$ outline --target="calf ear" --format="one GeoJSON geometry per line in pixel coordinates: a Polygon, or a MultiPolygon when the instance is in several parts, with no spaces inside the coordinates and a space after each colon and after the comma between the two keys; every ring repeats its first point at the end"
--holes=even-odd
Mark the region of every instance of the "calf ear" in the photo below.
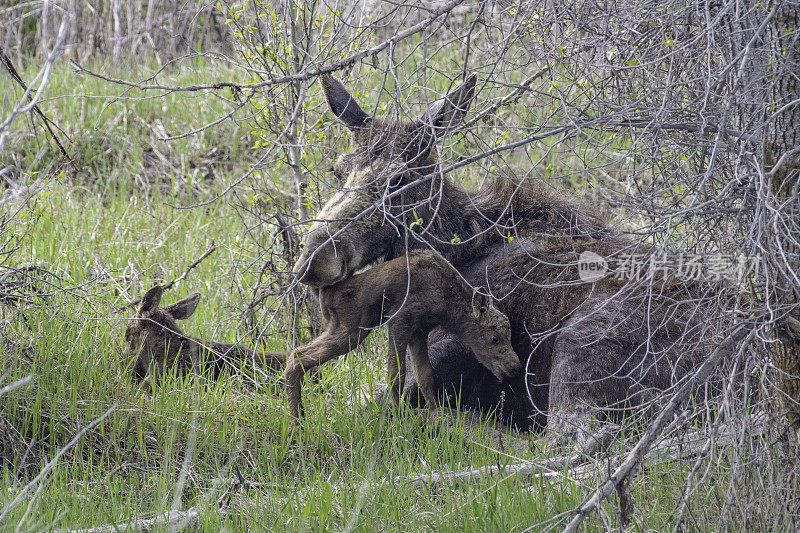
{"type": "Polygon", "coordinates": [[[168,306],[166,309],[175,319],[179,320],[186,319],[192,316],[196,309],[201,297],[201,293],[193,293],[185,298],[168,306]]]}
{"type": "Polygon", "coordinates": [[[142,298],[139,310],[139,314],[148,312],[158,307],[162,297],[163,291],[162,286],[157,285],[148,290],[147,293],[142,298]]]}
{"type": "Polygon", "coordinates": [[[320,80],[324,94],[331,110],[351,131],[362,127],[368,122],[370,118],[361,108],[352,96],[339,81],[328,74],[320,74],[320,80]]]}
{"type": "Polygon", "coordinates": [[[472,313],[474,317],[479,318],[491,307],[492,303],[491,297],[478,291],[484,290],[482,287],[476,287],[473,293],[472,302],[472,313]]]}
{"type": "Polygon", "coordinates": [[[448,132],[460,125],[467,113],[473,98],[477,78],[476,74],[470,74],[461,85],[452,90],[446,95],[432,104],[429,108],[417,121],[418,126],[426,126],[442,132],[448,132]]]}

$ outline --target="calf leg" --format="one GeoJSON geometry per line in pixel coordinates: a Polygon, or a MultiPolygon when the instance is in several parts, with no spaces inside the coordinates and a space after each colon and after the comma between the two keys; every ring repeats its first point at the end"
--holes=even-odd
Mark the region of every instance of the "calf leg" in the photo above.
{"type": "Polygon", "coordinates": [[[303,414],[303,409],[301,389],[303,376],[306,371],[332,359],[345,354],[359,346],[369,334],[369,330],[360,330],[352,335],[347,331],[334,330],[336,331],[326,331],[309,343],[295,349],[288,358],[284,377],[290,415],[293,427],[303,414]]]}
{"type": "Polygon", "coordinates": [[[390,325],[389,330],[389,346],[387,356],[387,375],[388,385],[395,405],[399,405],[400,396],[405,386],[406,370],[406,354],[408,343],[408,337],[397,329],[394,325],[390,325]]]}
{"type": "Polygon", "coordinates": [[[415,332],[409,343],[409,351],[416,378],[426,403],[431,409],[435,408],[437,404],[437,399],[434,378],[434,371],[430,360],[428,351],[427,332],[415,332]]]}
{"type": "MultiPolygon", "coordinates": [[[[477,361],[471,351],[466,347],[461,339],[449,333],[444,333],[440,330],[429,336],[428,354],[434,373],[434,386],[438,394],[444,393],[462,397],[460,401],[465,402],[469,399],[480,395],[480,388],[489,372],[477,361]]],[[[404,391],[406,396],[416,408],[425,406],[420,385],[418,381],[412,363],[412,371],[407,373],[404,391]]],[[[472,408],[478,408],[478,402],[468,404],[472,408]]]]}

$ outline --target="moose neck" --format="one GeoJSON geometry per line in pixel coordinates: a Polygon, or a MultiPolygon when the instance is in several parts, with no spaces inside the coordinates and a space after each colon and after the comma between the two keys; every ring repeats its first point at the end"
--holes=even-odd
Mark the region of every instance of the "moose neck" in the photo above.
{"type": "MultiPolygon", "coordinates": [[[[409,198],[416,207],[417,217],[423,220],[421,227],[415,227],[409,242],[412,247],[431,246],[456,266],[464,266],[483,256],[496,244],[508,242],[517,237],[528,238],[538,234],[561,234],[576,238],[586,238],[617,243],[618,248],[633,244],[609,227],[593,208],[567,192],[544,184],[524,184],[502,179],[489,180],[476,192],[468,192],[452,184],[445,177],[439,176],[432,180],[431,187],[420,188],[417,198],[409,198]]],[[[398,250],[396,256],[402,254],[405,250],[398,250]]]]}
{"type": "Polygon", "coordinates": [[[285,352],[254,350],[248,347],[232,344],[212,342],[204,347],[199,339],[194,339],[201,347],[204,352],[204,363],[212,365],[215,376],[224,368],[228,368],[232,371],[237,371],[242,365],[247,366],[254,363],[264,370],[280,371],[284,369],[287,357],[285,352]]]}
{"type": "Polygon", "coordinates": [[[409,244],[413,247],[431,246],[456,266],[465,264],[484,254],[487,247],[504,239],[501,228],[495,227],[498,223],[502,225],[503,221],[493,218],[494,213],[488,213],[480,209],[468,192],[454,185],[444,177],[439,176],[433,180],[432,194],[425,198],[418,198],[416,203],[422,207],[416,211],[423,220],[422,229],[415,230],[416,235],[409,238],[409,244]]]}

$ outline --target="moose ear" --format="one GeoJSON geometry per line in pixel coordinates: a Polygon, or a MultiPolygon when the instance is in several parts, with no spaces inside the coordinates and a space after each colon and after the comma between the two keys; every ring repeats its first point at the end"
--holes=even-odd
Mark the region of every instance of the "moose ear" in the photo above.
{"type": "Polygon", "coordinates": [[[196,309],[201,297],[201,293],[194,293],[172,304],[165,309],[172,315],[172,317],[178,320],[186,319],[192,316],[196,309]]]}
{"type": "Polygon", "coordinates": [[[443,97],[435,101],[423,115],[417,120],[418,126],[424,126],[445,132],[449,132],[460,125],[467,113],[474,94],[477,77],[474,73],[469,75],[461,85],[455,88],[443,97]]]}
{"type": "Polygon", "coordinates": [[[478,291],[483,290],[483,287],[476,287],[473,293],[472,302],[472,313],[475,318],[481,317],[491,307],[492,303],[491,297],[478,291]]]}
{"type": "Polygon", "coordinates": [[[371,119],[361,108],[352,96],[341,83],[330,75],[326,73],[320,75],[321,84],[326,99],[332,111],[351,131],[362,127],[371,119]]]}
{"type": "Polygon", "coordinates": [[[147,291],[147,292],[142,298],[139,310],[139,314],[148,312],[158,307],[162,297],[163,291],[162,287],[160,285],[156,285],[147,291]]]}

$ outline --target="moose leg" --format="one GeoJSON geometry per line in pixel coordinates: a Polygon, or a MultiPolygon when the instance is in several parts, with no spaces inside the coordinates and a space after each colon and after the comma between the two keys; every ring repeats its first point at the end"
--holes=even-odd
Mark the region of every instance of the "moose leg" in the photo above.
{"type": "Polygon", "coordinates": [[[549,395],[548,433],[563,443],[583,446],[599,426],[600,418],[604,418],[606,414],[622,409],[627,402],[634,401],[641,386],[647,386],[647,375],[642,367],[647,356],[637,346],[637,328],[628,322],[630,317],[638,318],[635,307],[626,315],[616,312],[609,303],[603,311],[582,309],[569,320],[558,334],[554,344],[549,395]]]}
{"type": "Polygon", "coordinates": [[[685,334],[688,326],[670,302],[670,311],[653,304],[646,295],[615,298],[599,294],[580,305],[557,336],[554,344],[549,395],[548,432],[563,441],[574,441],[580,447],[598,424],[598,414],[602,419],[621,420],[630,417],[638,423],[646,422],[662,399],[662,394],[689,370],[688,363],[681,362],[697,357],[691,352],[696,348],[695,339],[685,334]]]}
{"type": "Polygon", "coordinates": [[[360,330],[351,336],[349,331],[336,331],[332,332],[326,331],[309,343],[299,347],[292,351],[288,358],[284,377],[290,415],[293,427],[303,414],[303,410],[301,389],[303,376],[306,371],[337,357],[343,355],[356,348],[369,335],[369,330],[360,330]]]}
{"type": "Polygon", "coordinates": [[[387,356],[387,375],[388,385],[395,405],[399,405],[400,397],[405,386],[406,368],[406,354],[408,343],[407,335],[399,332],[395,325],[390,324],[389,331],[389,346],[387,356]]]}
{"type": "Polygon", "coordinates": [[[430,360],[428,351],[427,332],[415,332],[409,343],[409,350],[412,363],[418,384],[421,390],[426,403],[430,409],[434,409],[438,403],[437,400],[434,378],[434,371],[430,360]]]}
{"type": "Polygon", "coordinates": [[[257,353],[257,357],[268,370],[279,371],[285,368],[287,359],[287,355],[285,352],[267,351],[262,351],[257,353]]]}
{"type": "Polygon", "coordinates": [[[388,322],[389,346],[387,357],[387,371],[388,383],[395,405],[399,405],[400,397],[405,387],[406,379],[406,351],[414,334],[415,320],[413,314],[400,312],[388,322]]]}
{"type": "MultiPolygon", "coordinates": [[[[485,375],[490,375],[488,371],[481,365],[459,337],[439,330],[435,330],[428,337],[428,354],[434,374],[434,386],[438,394],[451,394],[460,398],[464,402],[480,396],[481,388],[485,381],[485,375]]],[[[414,407],[423,407],[425,403],[420,384],[417,378],[412,363],[412,370],[407,373],[405,383],[404,394],[414,407]]],[[[478,408],[480,402],[476,401],[468,405],[473,408],[478,408]]],[[[487,388],[495,393],[496,386],[487,388]]],[[[482,402],[487,405],[492,402],[482,402]]]]}
{"type": "MultiPolygon", "coordinates": [[[[598,407],[604,403],[602,389],[613,385],[605,374],[584,351],[571,353],[562,349],[554,355],[549,394],[549,408],[547,420],[547,430],[549,435],[565,445],[575,444],[579,448],[598,423],[597,416],[600,411],[598,407]]],[[[556,346],[562,348],[566,343],[557,343],[556,346]]]]}

